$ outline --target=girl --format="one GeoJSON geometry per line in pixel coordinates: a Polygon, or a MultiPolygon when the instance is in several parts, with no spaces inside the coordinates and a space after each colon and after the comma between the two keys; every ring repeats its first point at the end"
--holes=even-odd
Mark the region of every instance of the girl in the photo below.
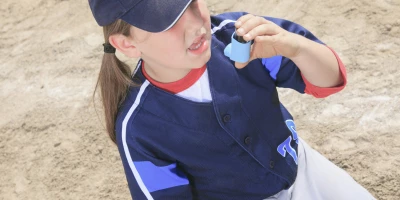
{"type": "Polygon", "coordinates": [[[340,91],[346,85],[346,74],[344,66],[335,52],[326,46],[308,31],[295,23],[280,19],[254,16],[246,13],[226,13],[211,17],[203,0],[88,0],[97,24],[104,27],[105,53],[98,81],[100,86],[105,112],[108,133],[119,149],[132,197],[136,200],[149,199],[175,200],[188,199],[223,200],[297,199],[305,200],[332,199],[374,199],[369,193],[352,179],[347,173],[330,162],[308,146],[297,134],[292,116],[279,101],[276,86],[289,88],[321,98],[340,91]],[[247,41],[254,41],[249,62],[236,64],[223,54],[224,49],[230,42],[235,31],[247,41]],[[118,60],[114,53],[116,49],[127,56],[140,59],[133,75],[127,65],[118,60]]]}

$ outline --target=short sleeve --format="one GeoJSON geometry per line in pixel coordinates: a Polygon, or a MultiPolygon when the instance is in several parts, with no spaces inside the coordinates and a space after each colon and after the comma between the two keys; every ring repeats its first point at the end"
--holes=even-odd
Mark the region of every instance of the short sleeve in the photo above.
{"type": "MultiPolygon", "coordinates": [[[[326,97],[343,89],[347,81],[346,78],[346,72],[345,67],[339,57],[333,49],[331,49],[335,56],[338,62],[339,69],[341,73],[344,83],[335,87],[329,88],[321,88],[314,85],[307,81],[304,76],[303,77],[300,70],[295,63],[288,58],[281,56],[276,56],[269,58],[262,58],[261,61],[264,66],[268,71],[272,79],[274,79],[275,83],[277,87],[288,88],[294,89],[300,93],[306,93],[314,96],[320,98],[326,97]]],[[[309,31],[300,25],[290,21],[286,20],[268,17],[265,17],[266,19],[275,23],[287,31],[301,35],[308,39],[321,44],[325,45],[309,31]]]]}

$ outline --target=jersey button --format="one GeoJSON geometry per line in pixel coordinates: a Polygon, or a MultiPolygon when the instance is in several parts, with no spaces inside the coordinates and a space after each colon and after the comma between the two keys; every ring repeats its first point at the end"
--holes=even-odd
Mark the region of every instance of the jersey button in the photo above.
{"type": "Polygon", "coordinates": [[[228,113],[227,115],[223,116],[223,121],[226,123],[231,121],[231,117],[228,113]]]}
{"type": "Polygon", "coordinates": [[[269,163],[270,168],[274,168],[274,164],[275,165],[274,161],[270,161],[270,165],[269,163]]]}
{"type": "Polygon", "coordinates": [[[251,142],[252,138],[250,137],[246,137],[244,141],[246,145],[249,145],[251,142]]]}

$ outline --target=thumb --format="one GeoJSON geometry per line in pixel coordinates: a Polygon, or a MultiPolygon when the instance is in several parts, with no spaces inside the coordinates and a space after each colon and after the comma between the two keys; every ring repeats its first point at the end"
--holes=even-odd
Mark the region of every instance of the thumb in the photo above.
{"type": "Polygon", "coordinates": [[[255,52],[253,46],[255,45],[254,43],[251,47],[250,59],[246,62],[245,63],[235,62],[235,66],[237,69],[241,69],[248,65],[248,63],[249,63],[253,60],[257,58],[257,55],[256,57],[255,52]]]}
{"type": "Polygon", "coordinates": [[[241,69],[245,67],[246,65],[247,67],[247,64],[252,60],[247,61],[249,62],[243,63],[235,62],[235,66],[237,69],[241,69]]]}

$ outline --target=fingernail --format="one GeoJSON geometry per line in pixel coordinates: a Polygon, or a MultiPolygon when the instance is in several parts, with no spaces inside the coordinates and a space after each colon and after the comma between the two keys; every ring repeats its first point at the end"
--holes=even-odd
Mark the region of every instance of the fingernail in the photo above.
{"type": "Polygon", "coordinates": [[[242,25],[242,22],[238,21],[236,22],[236,26],[238,26],[242,25]]]}
{"type": "Polygon", "coordinates": [[[238,33],[243,34],[244,32],[245,31],[241,28],[240,27],[237,31],[238,33]]]}
{"type": "Polygon", "coordinates": [[[250,34],[247,34],[243,36],[248,39],[249,37],[250,39],[250,34]]]}

